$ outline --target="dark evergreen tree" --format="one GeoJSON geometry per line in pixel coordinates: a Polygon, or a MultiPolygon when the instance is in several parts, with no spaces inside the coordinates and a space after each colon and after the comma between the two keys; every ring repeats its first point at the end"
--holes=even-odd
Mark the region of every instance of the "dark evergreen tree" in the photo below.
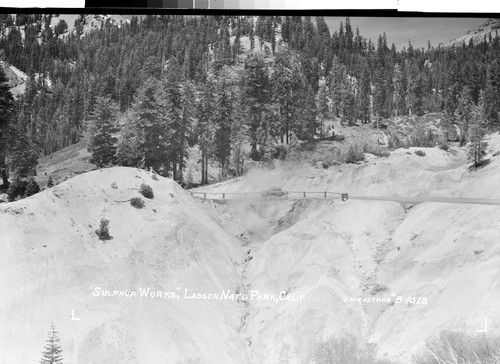
{"type": "Polygon", "coordinates": [[[318,124],[317,126],[319,130],[319,138],[322,139],[326,136],[326,130],[325,121],[329,118],[330,114],[329,110],[327,94],[326,85],[322,85],[319,90],[317,98],[316,111],[317,109],[317,120],[318,124]]]}
{"type": "Polygon", "coordinates": [[[223,176],[227,175],[226,171],[229,160],[231,149],[231,122],[232,110],[231,99],[224,79],[217,84],[214,114],[215,125],[214,146],[214,156],[221,166],[221,172],[223,176]]]}
{"type": "Polygon", "coordinates": [[[122,166],[135,167],[143,167],[142,158],[143,137],[142,131],[138,129],[134,118],[127,118],[125,123],[121,128],[121,135],[117,147],[117,164],[122,166]]]}
{"type": "Polygon", "coordinates": [[[416,114],[420,116],[425,114],[424,105],[424,81],[423,77],[420,73],[416,78],[416,79],[413,85],[412,92],[414,97],[413,108],[416,114]]]}
{"type": "Polygon", "coordinates": [[[474,167],[479,167],[483,159],[483,155],[485,152],[487,145],[484,139],[486,132],[486,115],[484,107],[484,102],[481,96],[478,105],[473,108],[472,113],[471,124],[469,128],[469,135],[470,143],[468,153],[470,159],[472,159],[474,163],[474,167]]]}
{"type": "Polygon", "coordinates": [[[180,123],[178,147],[178,167],[177,180],[183,182],[184,182],[184,170],[186,166],[186,158],[188,157],[187,148],[190,141],[194,141],[193,136],[193,130],[196,119],[196,100],[194,86],[188,81],[184,81],[181,88],[182,102],[181,123],[180,123]]]}
{"type": "Polygon", "coordinates": [[[405,107],[405,102],[403,84],[403,76],[400,65],[396,63],[393,70],[392,87],[393,98],[392,99],[392,105],[391,109],[394,110],[395,116],[397,116],[404,113],[405,107]]]}
{"type": "Polygon", "coordinates": [[[486,83],[484,91],[483,98],[486,119],[491,123],[498,125],[500,122],[500,64],[496,58],[492,63],[488,66],[486,76],[486,83]]]}
{"type": "Polygon", "coordinates": [[[264,61],[260,56],[252,55],[246,60],[245,65],[243,79],[243,84],[245,100],[248,108],[249,116],[251,120],[250,128],[251,150],[251,157],[255,159],[259,159],[258,147],[258,131],[263,120],[269,98],[269,80],[268,69],[264,61]]]}
{"type": "Polygon", "coordinates": [[[254,26],[253,17],[250,21],[250,29],[249,33],[250,47],[250,51],[252,51],[253,53],[255,46],[255,39],[254,26]]]}
{"type": "Polygon", "coordinates": [[[171,169],[173,173],[173,180],[180,181],[179,176],[182,180],[182,171],[184,164],[184,156],[186,137],[186,129],[183,118],[181,86],[181,81],[182,71],[176,57],[172,57],[168,63],[166,75],[165,79],[163,83],[165,96],[165,109],[160,111],[166,113],[163,115],[159,114],[158,118],[162,120],[164,126],[167,130],[168,136],[166,141],[167,147],[166,151],[169,155],[169,160],[172,165],[171,169]]]}
{"type": "Polygon", "coordinates": [[[373,103],[374,113],[379,116],[385,118],[389,117],[390,113],[389,107],[390,103],[390,91],[392,82],[389,82],[388,75],[388,71],[390,67],[388,63],[388,51],[386,37],[385,33],[379,36],[376,58],[374,81],[375,90],[373,97],[374,98],[373,103]]]}
{"type": "Polygon", "coordinates": [[[232,96],[233,100],[232,102],[234,106],[232,110],[231,139],[231,164],[236,176],[240,176],[243,172],[244,145],[249,141],[248,136],[248,127],[245,121],[246,110],[244,100],[243,102],[241,91],[232,96]]]}
{"type": "Polygon", "coordinates": [[[460,143],[461,145],[465,144],[471,123],[472,123],[473,117],[474,106],[471,95],[470,90],[467,86],[464,86],[461,92],[456,111],[455,110],[456,117],[459,123],[460,131],[460,143]]]}
{"type": "MultiPolygon", "coordinates": [[[[8,80],[4,71],[3,67],[0,66],[0,171],[4,187],[7,187],[9,183],[8,178],[7,167],[5,159],[7,151],[7,138],[9,127],[14,116],[14,101],[8,85],[8,80]]],[[[0,60],[2,60],[2,56],[0,54],[0,60]]]]}
{"type": "Polygon", "coordinates": [[[332,104],[332,112],[335,117],[340,117],[342,110],[343,96],[347,87],[347,76],[346,69],[344,65],[340,63],[339,59],[335,56],[332,63],[331,72],[327,80],[328,88],[330,92],[330,96],[332,104]]]}
{"type": "MultiPolygon", "coordinates": [[[[138,144],[135,145],[140,164],[136,166],[148,169],[152,168],[158,173],[165,176],[169,174],[170,168],[170,131],[167,126],[165,115],[166,101],[167,97],[160,81],[150,78],[144,82],[143,86],[139,89],[133,109],[135,117],[134,129],[135,138],[129,138],[138,144]]],[[[120,147],[126,147],[122,143],[120,147]]]]}
{"type": "Polygon", "coordinates": [[[346,84],[342,94],[342,109],[341,122],[350,126],[356,125],[356,118],[357,114],[356,109],[356,103],[355,88],[351,81],[346,83],[346,84]]]}
{"type": "Polygon", "coordinates": [[[359,100],[358,111],[358,115],[363,123],[367,123],[371,121],[371,81],[369,69],[367,63],[363,67],[362,75],[359,84],[359,95],[358,102],[359,100]]]}
{"type": "Polygon", "coordinates": [[[279,135],[281,138],[281,142],[289,143],[289,136],[293,126],[293,121],[297,106],[298,95],[301,90],[302,76],[300,73],[300,65],[298,59],[289,51],[284,50],[278,52],[275,58],[274,71],[272,76],[271,85],[272,100],[276,105],[278,109],[279,135]]]}
{"type": "Polygon", "coordinates": [[[8,154],[7,158],[10,169],[13,173],[15,179],[25,178],[31,176],[36,175],[36,167],[38,163],[38,152],[36,147],[29,137],[28,128],[22,114],[18,116],[18,120],[10,126],[7,145],[8,145],[8,154]]]}
{"type": "Polygon", "coordinates": [[[299,131],[299,138],[310,141],[314,140],[314,139],[318,133],[319,125],[317,118],[317,111],[316,106],[315,95],[314,91],[311,86],[307,83],[305,83],[301,105],[301,112],[300,117],[302,125],[299,131]]]}
{"type": "Polygon", "coordinates": [[[117,139],[115,135],[118,131],[117,124],[117,120],[118,106],[112,101],[110,97],[103,97],[101,96],[96,99],[94,110],[89,117],[90,127],[90,138],[89,149],[92,154],[90,162],[94,164],[99,168],[110,166],[116,164],[117,139]]]}
{"type": "Polygon", "coordinates": [[[198,104],[198,114],[196,132],[198,141],[201,151],[201,161],[202,167],[201,174],[202,172],[201,184],[208,184],[208,162],[212,152],[212,144],[214,132],[214,93],[212,81],[209,81],[204,84],[201,96],[201,100],[198,104]]]}

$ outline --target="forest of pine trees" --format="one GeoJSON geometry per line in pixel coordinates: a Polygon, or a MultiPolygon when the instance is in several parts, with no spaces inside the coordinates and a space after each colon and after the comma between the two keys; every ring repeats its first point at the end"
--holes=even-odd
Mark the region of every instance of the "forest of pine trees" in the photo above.
{"type": "Polygon", "coordinates": [[[56,27],[49,27],[53,15],[22,14],[0,16],[0,49],[4,50],[4,60],[28,74],[25,93],[12,105],[0,72],[0,107],[10,111],[1,115],[1,130],[10,133],[10,170],[21,178],[32,174],[37,156],[46,155],[78,141],[87,132],[91,134],[89,148],[93,153],[93,162],[99,167],[115,164],[153,169],[159,174],[170,175],[179,182],[185,182],[185,168],[190,146],[198,145],[201,152],[202,183],[208,183],[208,164],[217,162],[223,174],[241,175],[245,144],[250,146],[250,157],[255,160],[271,159],[276,143],[289,143],[292,134],[300,139],[309,141],[326,136],[325,119],[338,118],[348,126],[396,116],[444,111],[449,121],[459,125],[464,143],[470,127],[479,116],[484,126],[497,127],[500,123],[500,37],[496,35],[476,44],[472,42],[453,47],[414,48],[411,43],[401,50],[389,44],[385,34],[381,34],[375,44],[361,35],[359,29],[353,30],[348,17],[332,32],[322,17],[296,16],[211,16],[149,15],[120,24],[102,20],[99,27],[82,36],[84,24],[90,20],[84,15],[78,16],[72,32],[67,32],[68,24],[59,22],[56,27]],[[244,39],[252,51],[243,48],[244,39]]]}

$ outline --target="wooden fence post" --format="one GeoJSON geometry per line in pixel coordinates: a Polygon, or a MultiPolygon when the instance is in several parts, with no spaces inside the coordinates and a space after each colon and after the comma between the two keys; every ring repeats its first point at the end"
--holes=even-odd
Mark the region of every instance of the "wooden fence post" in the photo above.
{"type": "Polygon", "coordinates": [[[303,195],[304,199],[306,196],[306,192],[304,190],[303,195]]]}
{"type": "Polygon", "coordinates": [[[327,193],[325,190],[324,195],[325,200],[327,197],[327,193]]]}
{"type": "Polygon", "coordinates": [[[225,199],[225,193],[221,194],[223,195],[223,199],[225,199]]]}

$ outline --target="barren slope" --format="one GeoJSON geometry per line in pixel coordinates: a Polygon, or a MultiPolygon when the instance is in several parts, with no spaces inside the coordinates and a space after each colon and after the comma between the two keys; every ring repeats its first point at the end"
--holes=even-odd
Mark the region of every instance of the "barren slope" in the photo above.
{"type": "MultiPolygon", "coordinates": [[[[500,254],[498,242],[500,227],[500,206],[461,204],[425,203],[414,206],[394,202],[350,200],[346,202],[326,200],[293,201],[281,198],[251,198],[215,205],[225,225],[240,231],[248,238],[251,258],[246,265],[244,279],[247,290],[275,294],[285,291],[287,297],[304,297],[303,301],[283,300],[274,301],[250,300],[244,335],[250,339],[253,362],[272,363],[311,363],[311,353],[317,344],[334,336],[352,335],[379,344],[379,355],[407,362],[412,354],[419,351],[426,337],[446,328],[458,328],[468,332],[482,329],[487,315],[490,334],[500,330],[500,254]]],[[[465,148],[446,152],[438,148],[417,148],[426,151],[424,158],[415,154],[416,148],[395,150],[388,158],[371,158],[357,165],[334,166],[328,169],[316,169],[308,165],[296,166],[285,164],[271,170],[255,170],[239,179],[206,187],[200,190],[220,192],[251,192],[277,187],[290,191],[336,191],[364,195],[499,198],[500,159],[492,155],[500,149],[500,135],[494,134],[489,139],[489,165],[474,171],[469,171],[465,148]]]]}
{"type": "Polygon", "coordinates": [[[0,257],[0,290],[3,294],[0,302],[1,342],[0,363],[26,363],[39,361],[49,325],[52,321],[60,333],[65,363],[174,363],[197,362],[222,363],[246,363],[245,342],[238,334],[242,305],[234,300],[197,300],[184,298],[184,291],[209,293],[230,290],[234,293],[240,284],[238,264],[243,258],[237,240],[226,233],[197,208],[197,203],[170,179],[153,180],[149,173],[131,168],[112,168],[83,174],[30,198],[0,206],[0,224],[2,253],[0,257]],[[140,195],[136,189],[144,181],[153,187],[155,196],[143,209],[136,209],[127,202],[114,202],[140,195]],[[103,214],[110,220],[110,232],[114,239],[104,242],[99,240],[94,232],[103,214]],[[140,288],[178,293],[180,298],[140,297],[140,288]],[[135,291],[137,296],[102,296],[104,290],[135,291]],[[72,320],[72,311],[80,320],[72,320]]]}

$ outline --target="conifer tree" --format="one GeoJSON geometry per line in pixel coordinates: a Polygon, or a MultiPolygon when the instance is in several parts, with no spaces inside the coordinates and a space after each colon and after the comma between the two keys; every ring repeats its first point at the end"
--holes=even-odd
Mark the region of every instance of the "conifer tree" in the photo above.
{"type": "Polygon", "coordinates": [[[392,82],[393,102],[392,108],[395,112],[395,116],[397,116],[404,111],[404,100],[403,81],[403,77],[400,65],[397,63],[394,65],[392,82]]]}
{"type": "Polygon", "coordinates": [[[184,149],[186,138],[186,129],[182,119],[183,114],[182,105],[181,84],[180,86],[182,72],[176,57],[173,57],[169,60],[165,79],[163,83],[165,98],[165,109],[160,111],[165,113],[158,115],[159,123],[163,123],[168,132],[167,149],[165,152],[169,155],[169,159],[172,163],[173,179],[179,182],[178,172],[182,175],[182,169],[184,165],[184,149]]]}
{"type": "Polygon", "coordinates": [[[60,364],[63,362],[62,351],[61,347],[59,344],[59,340],[58,333],[55,329],[55,325],[51,324],[50,329],[47,340],[46,339],[46,344],[42,353],[42,358],[39,363],[42,364],[60,364]]]}
{"type": "Polygon", "coordinates": [[[322,85],[319,90],[317,98],[317,113],[319,133],[320,140],[324,138],[326,133],[325,121],[329,116],[329,111],[327,94],[326,85],[322,85]]]}
{"type": "Polygon", "coordinates": [[[89,148],[92,154],[90,162],[101,168],[112,165],[116,163],[117,139],[115,135],[118,130],[117,125],[117,118],[118,106],[112,101],[110,97],[103,97],[101,96],[96,98],[96,103],[94,109],[89,118],[90,122],[90,132],[91,134],[89,148]]]}
{"type": "Polygon", "coordinates": [[[136,126],[135,119],[128,117],[121,129],[121,135],[117,147],[117,164],[122,166],[135,167],[143,167],[141,147],[142,147],[142,141],[141,137],[142,135],[136,126]]]}
{"type": "Polygon", "coordinates": [[[241,36],[241,26],[239,18],[238,20],[238,24],[235,33],[235,38],[233,43],[232,50],[233,63],[238,63],[240,60],[240,55],[242,52],[242,47],[240,38],[241,36]]]}
{"type": "Polygon", "coordinates": [[[170,138],[170,130],[167,128],[165,116],[166,101],[167,97],[160,81],[153,78],[148,78],[143,84],[139,90],[133,108],[133,112],[135,117],[134,132],[136,136],[138,157],[140,164],[136,167],[147,168],[152,168],[159,174],[166,176],[170,170],[170,146],[169,142],[170,138]]]}
{"type": "Polygon", "coordinates": [[[270,122],[269,111],[266,111],[266,113],[262,119],[257,132],[257,136],[260,147],[259,152],[259,159],[266,163],[272,163],[273,153],[275,149],[275,143],[274,139],[271,134],[270,122]]]}
{"type": "Polygon", "coordinates": [[[224,79],[217,84],[214,118],[215,123],[214,148],[214,155],[217,161],[220,163],[222,175],[225,176],[228,162],[230,155],[231,120],[232,110],[231,100],[228,94],[227,87],[224,79]]]}
{"type": "Polygon", "coordinates": [[[253,52],[255,48],[255,40],[254,23],[253,18],[251,18],[250,21],[250,29],[249,33],[250,47],[251,52],[253,52]]]}
{"type": "Polygon", "coordinates": [[[332,69],[327,81],[328,88],[330,92],[330,96],[332,104],[332,111],[334,116],[339,117],[342,111],[343,95],[345,94],[345,90],[347,86],[347,75],[345,67],[335,55],[332,64],[332,69]]]}
{"type": "Polygon", "coordinates": [[[268,69],[264,61],[261,57],[252,55],[246,60],[245,65],[243,79],[243,85],[245,98],[248,108],[249,116],[251,120],[250,128],[251,148],[251,158],[258,159],[258,151],[257,147],[258,141],[258,130],[263,120],[267,105],[269,101],[268,97],[269,91],[269,78],[268,69]]]}
{"type": "Polygon", "coordinates": [[[8,149],[8,157],[10,169],[13,173],[15,179],[25,178],[36,174],[36,167],[38,163],[38,153],[35,146],[29,138],[28,129],[26,122],[22,117],[22,115],[18,115],[18,120],[9,127],[8,142],[7,141],[8,149]]]}
{"type": "Polygon", "coordinates": [[[202,90],[201,99],[198,105],[198,114],[196,131],[198,139],[198,143],[200,147],[202,155],[201,164],[202,162],[202,167],[201,174],[202,172],[201,184],[208,184],[208,160],[212,153],[211,145],[213,138],[214,106],[213,107],[214,94],[212,81],[208,80],[204,85],[202,90]]]}
{"type": "Polygon", "coordinates": [[[289,133],[291,129],[291,121],[295,99],[294,94],[296,93],[294,75],[292,69],[292,64],[293,60],[290,51],[279,51],[276,55],[275,60],[274,71],[272,76],[271,89],[273,102],[277,105],[280,125],[279,129],[281,137],[281,141],[284,142],[283,135],[285,135],[285,142],[289,143],[289,133]]]}
{"type": "Polygon", "coordinates": [[[483,95],[483,99],[486,116],[487,120],[491,123],[497,124],[500,123],[500,64],[498,60],[494,60],[487,68],[486,77],[486,83],[483,95]]]}
{"type": "Polygon", "coordinates": [[[226,21],[224,21],[223,20],[221,29],[222,45],[222,60],[223,64],[227,64],[228,65],[232,63],[231,47],[230,42],[230,35],[228,25],[226,21]]]}
{"type": "Polygon", "coordinates": [[[474,163],[474,167],[478,167],[481,163],[483,158],[483,154],[486,150],[487,144],[484,140],[485,133],[486,115],[484,105],[483,98],[481,95],[479,102],[477,106],[473,107],[471,118],[471,124],[469,128],[469,136],[470,142],[468,154],[474,163]]]}
{"type": "Polygon", "coordinates": [[[301,103],[301,115],[302,126],[299,134],[299,138],[310,141],[314,139],[317,133],[318,127],[317,112],[315,98],[315,94],[311,86],[307,82],[303,82],[305,83],[302,102],[301,103]]]}
{"type": "Polygon", "coordinates": [[[272,24],[271,43],[271,47],[273,55],[275,54],[276,46],[276,25],[277,27],[276,21],[276,17],[272,17],[272,24]]]}
{"type": "Polygon", "coordinates": [[[196,100],[194,87],[190,81],[184,81],[181,88],[182,103],[181,120],[179,135],[180,141],[179,139],[178,162],[178,171],[177,173],[178,181],[184,182],[184,169],[186,166],[186,158],[188,157],[187,148],[189,141],[193,139],[193,130],[196,119],[196,100]]]}
{"type": "MultiPolygon", "coordinates": [[[[3,67],[0,66],[0,173],[1,171],[3,186],[8,187],[8,179],[7,168],[5,158],[7,151],[6,147],[8,143],[6,143],[9,126],[11,123],[14,116],[14,101],[8,85],[8,80],[3,67]]],[[[0,54],[0,61],[3,60],[3,54],[0,54]]]]}
{"type": "Polygon", "coordinates": [[[460,144],[463,145],[466,141],[469,130],[471,122],[472,124],[474,107],[471,95],[470,90],[467,86],[464,86],[460,95],[457,108],[455,112],[456,117],[460,124],[459,125],[461,134],[460,139],[460,144]]]}
{"type": "Polygon", "coordinates": [[[371,98],[370,100],[371,92],[371,82],[369,70],[367,64],[364,64],[361,79],[358,85],[359,89],[359,104],[358,115],[362,122],[366,123],[370,122],[371,118],[371,98]]]}
{"type": "Polygon", "coordinates": [[[347,82],[345,86],[347,86],[343,89],[342,100],[343,100],[342,105],[342,111],[341,122],[350,126],[355,125],[356,121],[357,112],[356,111],[356,104],[355,89],[351,82],[347,82]]]}
{"type": "Polygon", "coordinates": [[[237,177],[243,173],[243,145],[248,142],[248,127],[245,121],[246,110],[245,109],[245,104],[242,99],[242,94],[239,92],[233,96],[232,122],[231,127],[231,163],[237,177]]]}
{"type": "Polygon", "coordinates": [[[445,107],[445,111],[449,116],[453,116],[458,106],[458,101],[462,90],[461,87],[460,73],[458,61],[454,59],[449,66],[446,76],[446,81],[444,89],[445,107]]]}
{"type": "Polygon", "coordinates": [[[414,98],[413,108],[415,111],[416,115],[422,116],[425,112],[424,107],[424,79],[422,74],[418,74],[415,81],[413,85],[412,94],[413,92],[414,98]]]}

